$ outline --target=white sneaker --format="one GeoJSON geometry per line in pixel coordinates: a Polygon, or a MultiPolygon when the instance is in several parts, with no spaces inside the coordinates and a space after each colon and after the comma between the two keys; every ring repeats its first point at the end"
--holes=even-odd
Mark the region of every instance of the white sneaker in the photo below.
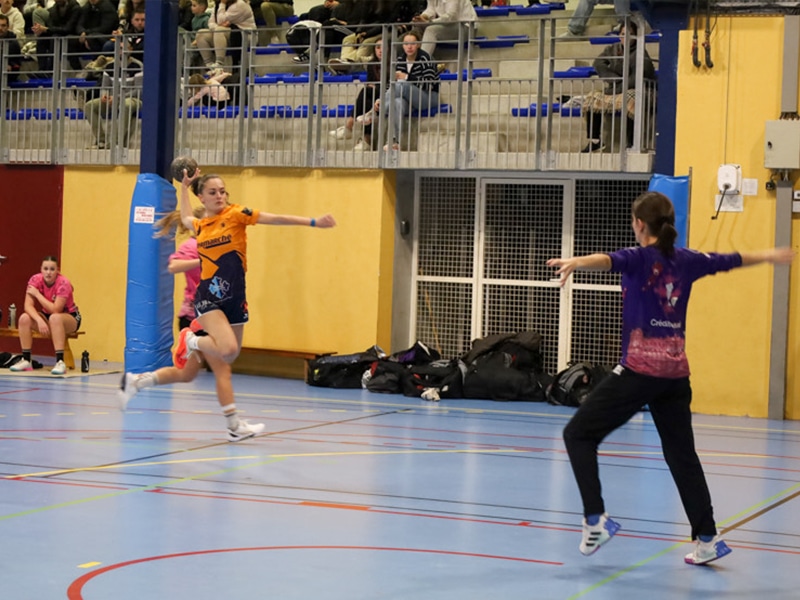
{"type": "Polygon", "coordinates": [[[370,150],[370,149],[369,145],[362,139],[358,139],[360,140],[354,145],[354,151],[366,151],[370,150]]]}
{"type": "Polygon", "coordinates": [[[336,129],[329,132],[329,135],[339,140],[344,139],[351,139],[353,136],[353,131],[344,126],[341,126],[336,129]]]}
{"type": "Polygon", "coordinates": [[[278,36],[272,36],[270,40],[270,44],[272,45],[281,43],[280,37],[278,36]]]}
{"type": "Polygon", "coordinates": [[[239,424],[235,430],[228,428],[228,441],[235,442],[250,438],[264,431],[265,425],[262,423],[252,424],[243,419],[239,419],[239,424]]]}
{"type": "Polygon", "coordinates": [[[702,542],[699,538],[696,542],[696,546],[693,552],[685,556],[685,561],[687,564],[702,565],[710,563],[731,553],[732,551],[723,540],[717,536],[709,542],[702,542]]]}
{"type": "Polygon", "coordinates": [[[582,540],[579,549],[581,553],[587,556],[592,554],[597,551],[600,547],[611,539],[620,530],[620,524],[607,517],[607,514],[603,514],[597,524],[591,526],[587,524],[584,518],[583,525],[582,540]]]}
{"type": "Polygon", "coordinates": [[[51,375],[62,375],[66,374],[67,368],[63,360],[58,360],[51,371],[51,375]]]}
{"type": "Polygon", "coordinates": [[[33,369],[31,362],[23,359],[16,363],[10,367],[10,371],[15,372],[32,371],[33,369]]]}
{"type": "Polygon", "coordinates": [[[128,403],[139,390],[137,383],[138,376],[127,372],[123,374],[120,385],[120,389],[118,393],[118,401],[120,410],[125,411],[128,403]]]}

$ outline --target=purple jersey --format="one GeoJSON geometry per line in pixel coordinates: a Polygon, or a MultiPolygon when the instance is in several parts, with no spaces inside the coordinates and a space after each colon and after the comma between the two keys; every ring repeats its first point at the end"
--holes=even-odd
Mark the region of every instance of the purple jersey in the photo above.
{"type": "Polygon", "coordinates": [[[639,374],[666,378],[688,377],[690,372],[685,350],[685,324],[688,301],[693,283],[701,277],[742,266],[740,254],[707,254],[683,248],[676,248],[672,257],[666,257],[654,246],[623,249],[609,254],[612,264],[611,271],[620,273],[623,297],[622,326],[622,356],[620,364],[639,374]]]}

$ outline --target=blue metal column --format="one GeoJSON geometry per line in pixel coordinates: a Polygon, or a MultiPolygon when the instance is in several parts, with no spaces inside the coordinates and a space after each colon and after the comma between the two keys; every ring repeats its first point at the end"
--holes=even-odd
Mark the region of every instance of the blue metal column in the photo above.
{"type": "Polygon", "coordinates": [[[677,100],[677,67],[679,56],[679,33],[688,26],[688,9],[686,3],[670,2],[662,4],[654,4],[649,11],[643,11],[653,28],[659,29],[662,34],[659,51],[658,87],[657,91],[656,142],[654,166],[654,172],[669,175],[674,175],[675,147],[675,127],[677,100]]]}
{"type": "Polygon", "coordinates": [[[169,173],[169,165],[173,157],[175,138],[175,119],[177,103],[176,92],[177,75],[178,5],[180,0],[160,0],[146,3],[146,27],[144,61],[143,94],[142,146],[140,162],[140,172],[158,174],[171,181],[169,173]]]}

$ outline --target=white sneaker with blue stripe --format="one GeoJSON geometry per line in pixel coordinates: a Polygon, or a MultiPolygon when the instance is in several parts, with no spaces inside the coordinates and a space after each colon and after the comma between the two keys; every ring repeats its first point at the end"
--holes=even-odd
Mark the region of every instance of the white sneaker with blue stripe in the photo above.
{"type": "Polygon", "coordinates": [[[609,518],[607,514],[603,514],[596,525],[588,525],[585,518],[583,521],[583,536],[579,549],[581,553],[587,556],[592,554],[597,551],[600,547],[607,542],[618,532],[621,527],[619,523],[609,518]]]}
{"type": "Polygon", "coordinates": [[[687,564],[700,565],[704,565],[730,554],[733,550],[722,540],[717,536],[709,542],[704,542],[699,539],[697,539],[694,551],[684,557],[687,564]]]}

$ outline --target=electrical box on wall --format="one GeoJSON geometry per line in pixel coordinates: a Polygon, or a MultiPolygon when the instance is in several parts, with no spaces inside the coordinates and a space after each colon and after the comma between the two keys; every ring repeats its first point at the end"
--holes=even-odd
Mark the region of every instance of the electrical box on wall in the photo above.
{"type": "Polygon", "coordinates": [[[765,147],[765,155],[764,166],[769,169],[788,170],[800,169],[800,120],[778,120],[766,122],[765,147]]]}
{"type": "Polygon", "coordinates": [[[729,195],[734,195],[740,192],[742,185],[742,175],[741,166],[737,164],[724,164],[719,167],[718,172],[718,190],[729,195]]]}

